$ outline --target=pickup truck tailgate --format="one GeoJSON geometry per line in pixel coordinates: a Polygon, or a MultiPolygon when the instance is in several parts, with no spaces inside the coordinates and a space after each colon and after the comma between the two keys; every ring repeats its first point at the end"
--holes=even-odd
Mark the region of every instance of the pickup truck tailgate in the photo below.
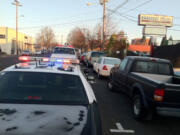
{"type": "Polygon", "coordinates": [[[177,85],[167,84],[165,90],[164,98],[164,102],[165,102],[176,105],[180,105],[180,85],[177,85]]]}

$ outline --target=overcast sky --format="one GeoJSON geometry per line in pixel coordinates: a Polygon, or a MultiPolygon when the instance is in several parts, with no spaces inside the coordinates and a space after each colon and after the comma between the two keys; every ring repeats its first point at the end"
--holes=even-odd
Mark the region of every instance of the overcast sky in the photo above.
{"type": "MultiPolygon", "coordinates": [[[[57,40],[61,42],[61,35],[63,35],[65,41],[68,34],[73,28],[77,26],[82,27],[86,27],[92,29],[98,23],[102,22],[102,6],[100,5],[98,0],[18,0],[23,6],[19,8],[19,30],[24,33],[28,34],[35,37],[42,27],[47,26],[51,26],[55,32],[57,40]],[[91,6],[87,6],[88,1],[93,4],[91,6]],[[25,17],[21,17],[22,14],[25,17]]],[[[180,4],[180,0],[129,0],[125,5],[120,8],[116,11],[124,16],[128,16],[128,19],[121,16],[116,13],[111,16],[114,23],[118,25],[117,31],[124,30],[127,35],[129,39],[135,38],[142,37],[142,26],[137,25],[138,14],[142,13],[145,14],[156,14],[174,16],[174,26],[168,30],[168,38],[171,34],[174,39],[180,39],[180,10],[179,6],[180,4]]],[[[11,4],[14,0],[0,0],[0,26],[4,26],[8,27],[15,28],[15,6],[11,4]]],[[[108,9],[115,9],[117,6],[122,4],[125,0],[110,0],[107,4],[108,9]]]]}

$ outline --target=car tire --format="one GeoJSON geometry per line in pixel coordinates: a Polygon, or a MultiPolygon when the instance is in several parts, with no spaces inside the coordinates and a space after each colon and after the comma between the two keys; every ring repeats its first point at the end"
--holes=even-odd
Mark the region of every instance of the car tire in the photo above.
{"type": "Polygon", "coordinates": [[[144,120],[146,116],[146,113],[145,108],[143,103],[142,98],[140,94],[136,94],[133,98],[133,114],[135,119],[139,121],[144,120]]]}
{"type": "Polygon", "coordinates": [[[97,73],[96,72],[93,68],[93,73],[97,73]]]}

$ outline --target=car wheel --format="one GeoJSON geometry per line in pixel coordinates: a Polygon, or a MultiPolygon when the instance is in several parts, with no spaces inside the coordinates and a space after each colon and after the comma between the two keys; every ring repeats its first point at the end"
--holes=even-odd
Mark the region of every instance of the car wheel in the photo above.
{"type": "Polygon", "coordinates": [[[96,72],[93,68],[93,73],[97,73],[96,72]]]}
{"type": "Polygon", "coordinates": [[[133,112],[135,119],[140,120],[144,120],[145,118],[145,108],[142,101],[142,97],[138,94],[134,96],[133,99],[133,112]]]}

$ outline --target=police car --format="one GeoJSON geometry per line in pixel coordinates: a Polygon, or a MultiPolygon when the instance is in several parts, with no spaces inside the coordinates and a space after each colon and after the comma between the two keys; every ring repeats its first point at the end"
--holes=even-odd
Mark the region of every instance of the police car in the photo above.
{"type": "Polygon", "coordinates": [[[101,135],[101,124],[99,112],[97,106],[97,102],[91,87],[84,76],[82,72],[80,72],[79,66],[75,66],[67,60],[61,59],[56,59],[56,61],[50,61],[49,58],[34,58],[26,56],[20,56],[19,59],[26,62],[17,64],[7,68],[0,72],[0,124],[1,122],[0,131],[0,135],[8,135],[12,134],[21,135],[34,135],[32,134],[41,135],[101,135]]]}

